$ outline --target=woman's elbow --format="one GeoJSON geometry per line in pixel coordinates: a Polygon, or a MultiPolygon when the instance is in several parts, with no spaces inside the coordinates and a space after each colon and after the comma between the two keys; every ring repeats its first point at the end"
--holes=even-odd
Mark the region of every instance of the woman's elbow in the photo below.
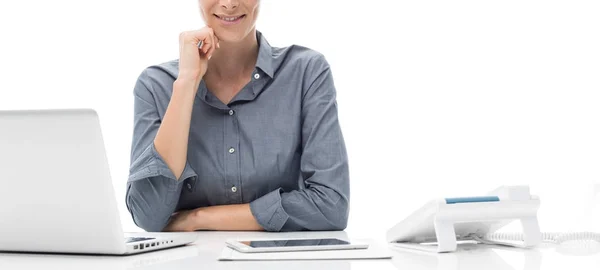
{"type": "Polygon", "coordinates": [[[143,229],[148,232],[161,232],[166,226],[168,222],[171,214],[164,211],[160,211],[155,208],[157,207],[152,207],[149,205],[142,203],[145,201],[143,197],[137,196],[136,192],[132,192],[131,189],[126,196],[126,206],[132,217],[133,221],[139,228],[143,229]]]}
{"type": "Polygon", "coordinates": [[[142,218],[135,218],[134,216],[134,223],[140,228],[146,231],[147,232],[162,232],[165,226],[164,223],[142,218]]]}
{"type": "Polygon", "coordinates": [[[140,228],[148,232],[162,232],[165,227],[167,223],[167,221],[157,221],[147,217],[147,216],[136,211],[132,211],[130,210],[134,223],[140,228]]]}
{"type": "Polygon", "coordinates": [[[327,221],[324,230],[331,230],[333,231],[346,229],[348,223],[349,209],[349,201],[343,198],[338,201],[331,210],[324,213],[323,212],[324,216],[327,221]]]}

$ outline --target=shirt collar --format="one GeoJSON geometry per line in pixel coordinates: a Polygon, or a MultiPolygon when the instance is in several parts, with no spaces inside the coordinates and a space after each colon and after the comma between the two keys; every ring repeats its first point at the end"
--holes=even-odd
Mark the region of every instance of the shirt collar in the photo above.
{"type": "Polygon", "coordinates": [[[259,49],[257,61],[255,66],[259,68],[270,77],[273,78],[274,74],[273,64],[274,58],[273,60],[272,48],[261,32],[257,31],[256,30],[259,49]]]}

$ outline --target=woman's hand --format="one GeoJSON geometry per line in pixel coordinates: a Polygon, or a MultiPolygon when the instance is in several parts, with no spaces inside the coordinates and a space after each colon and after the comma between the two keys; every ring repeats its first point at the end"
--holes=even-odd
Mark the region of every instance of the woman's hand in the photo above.
{"type": "Polygon", "coordinates": [[[199,30],[182,32],[179,37],[179,49],[180,53],[179,64],[179,71],[178,80],[183,80],[195,82],[197,86],[206,72],[208,65],[208,61],[211,57],[213,53],[219,46],[219,40],[215,35],[213,29],[209,27],[205,27],[199,30]],[[202,41],[202,45],[199,49],[198,44],[202,41]]]}
{"type": "Polygon", "coordinates": [[[186,211],[177,212],[172,215],[169,223],[163,231],[168,232],[189,232],[199,230],[237,231],[260,231],[265,230],[257,222],[251,212],[249,204],[233,204],[231,205],[223,205],[204,207],[186,211]]]}
{"type": "Polygon", "coordinates": [[[168,225],[164,229],[163,231],[168,232],[191,232],[196,230],[196,210],[189,210],[177,212],[172,215],[168,225]]]}

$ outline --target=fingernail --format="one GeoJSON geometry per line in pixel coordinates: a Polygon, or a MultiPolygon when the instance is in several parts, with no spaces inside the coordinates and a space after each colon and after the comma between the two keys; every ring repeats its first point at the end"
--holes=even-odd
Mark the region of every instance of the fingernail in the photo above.
{"type": "Polygon", "coordinates": [[[208,58],[210,60],[212,56],[211,54],[208,58]]]}
{"type": "Polygon", "coordinates": [[[220,43],[217,43],[217,48],[220,48],[220,43]]]}

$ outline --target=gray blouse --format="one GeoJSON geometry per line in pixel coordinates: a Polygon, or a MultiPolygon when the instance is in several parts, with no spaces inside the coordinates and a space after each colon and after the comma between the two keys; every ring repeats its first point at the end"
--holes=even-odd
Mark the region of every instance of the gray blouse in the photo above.
{"type": "Polygon", "coordinates": [[[153,141],[166,111],[178,73],[178,60],[146,68],[139,77],[134,87],[134,129],[131,152],[130,176],[127,183],[126,204],[136,224],[147,231],[161,231],[167,224],[173,212],[207,206],[250,203],[251,212],[261,226],[268,231],[321,230],[342,230],[346,227],[349,210],[349,170],[346,150],[339,122],[334,82],[330,68],[323,54],[297,45],[281,48],[271,47],[258,30],[259,51],[256,67],[251,80],[228,104],[224,104],[209,91],[204,81],[200,82],[191,117],[187,162],[180,180],[176,178],[154,147],[153,141]]]}

